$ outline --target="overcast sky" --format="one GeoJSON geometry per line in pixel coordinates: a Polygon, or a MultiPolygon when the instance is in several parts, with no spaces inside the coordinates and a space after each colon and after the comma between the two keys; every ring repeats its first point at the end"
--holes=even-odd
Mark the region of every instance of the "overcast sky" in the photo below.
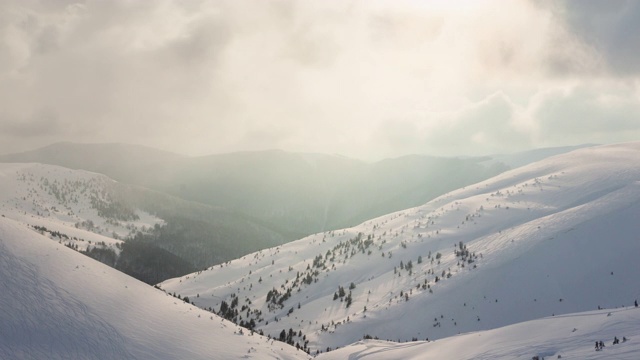
{"type": "Polygon", "coordinates": [[[640,1],[605,0],[546,1],[400,0],[376,1],[156,0],[98,0],[76,1],[50,0],[0,0],[0,153],[23,151],[62,141],[135,143],[190,155],[276,148],[293,151],[335,153],[370,160],[412,153],[439,155],[474,155],[524,150],[537,147],[640,140],[640,1]]]}

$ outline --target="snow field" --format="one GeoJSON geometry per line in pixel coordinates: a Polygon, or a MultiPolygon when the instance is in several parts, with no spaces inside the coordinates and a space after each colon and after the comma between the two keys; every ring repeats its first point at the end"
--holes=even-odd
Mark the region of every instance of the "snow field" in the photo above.
{"type": "Polygon", "coordinates": [[[311,352],[344,346],[361,339],[365,334],[391,340],[438,339],[462,333],[496,328],[516,323],[554,315],[627,305],[640,295],[636,285],[640,264],[634,260],[640,249],[637,235],[640,229],[640,142],[578,150],[507,172],[494,178],[444,195],[422,206],[373,219],[352,228],[313,235],[292,243],[258,252],[202,272],[163,282],[160,286],[168,292],[189,296],[199,307],[218,310],[221,303],[237,295],[240,306],[247,305],[252,313],[241,313],[242,320],[255,319],[258,329],[275,337],[282,329],[300,331],[308,341],[311,352]],[[271,289],[291,293],[280,307],[269,307],[266,298],[271,289]],[[352,282],[355,286],[350,307],[346,306],[345,298],[332,300],[340,285],[347,291],[352,282]],[[460,255],[460,240],[468,254],[463,261],[460,255]],[[301,282],[308,275],[312,275],[310,284],[301,282]],[[400,268],[410,261],[412,269],[400,268]],[[319,267],[313,264],[319,256],[319,267]]]}

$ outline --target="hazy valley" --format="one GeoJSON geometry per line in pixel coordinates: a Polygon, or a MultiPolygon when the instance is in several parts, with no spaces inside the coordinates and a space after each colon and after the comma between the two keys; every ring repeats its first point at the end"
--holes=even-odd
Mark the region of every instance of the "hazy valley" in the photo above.
{"type": "MultiPolygon", "coordinates": [[[[442,195],[419,206],[373,218],[352,227],[321,232],[291,242],[263,219],[257,220],[247,214],[113,180],[99,173],[40,164],[2,163],[0,206],[4,246],[3,268],[10,274],[21,263],[18,276],[6,276],[18,294],[4,296],[2,302],[17,313],[18,307],[39,300],[40,282],[57,295],[45,298],[55,322],[67,292],[100,318],[120,300],[109,300],[131,290],[135,309],[148,302],[158,314],[171,313],[172,305],[189,318],[184,324],[197,333],[201,319],[220,326],[219,338],[239,336],[236,354],[245,353],[250,357],[305,358],[305,352],[339,359],[360,351],[371,358],[424,358],[425,354],[455,358],[482,358],[477,351],[484,348],[486,358],[523,358],[576,354],[577,358],[606,358],[605,352],[584,352],[595,339],[615,334],[631,339],[616,356],[631,359],[640,348],[634,343],[638,313],[632,304],[637,297],[635,258],[640,251],[637,240],[640,191],[640,147],[635,143],[581,149],[541,160],[442,195]],[[555,329],[547,337],[522,341],[512,335],[537,331],[541,326],[555,329]],[[81,252],[152,285],[163,280],[154,290],[77,253],[81,252]],[[489,337],[486,343],[463,355],[460,344],[477,344],[473,334],[489,337]],[[69,283],[68,276],[76,272],[92,285],[69,283]],[[43,265],[36,259],[43,256],[51,259],[43,265]]],[[[119,340],[140,329],[117,322],[106,325],[108,333],[88,327],[91,337],[121,345],[109,348],[118,356],[137,358],[151,350],[119,340]]],[[[101,347],[84,347],[50,333],[45,341],[60,343],[59,357],[70,351],[87,356],[101,347]]],[[[6,329],[36,330],[17,321],[15,314],[6,319],[6,329]]],[[[60,335],[74,337],[77,323],[71,316],[60,335]]],[[[8,355],[20,348],[15,338],[7,338],[2,348],[8,355]]],[[[144,340],[156,349],[159,337],[174,336],[163,331],[144,340]]],[[[195,358],[213,350],[198,344],[195,358]]],[[[140,315],[138,326],[144,326],[150,315],[140,315]]],[[[42,352],[31,344],[31,358],[42,352]]]]}
{"type": "Polygon", "coordinates": [[[550,158],[449,193],[420,206],[373,219],[351,228],[316,234],[298,241],[252,254],[208,270],[164,282],[159,286],[168,292],[186,296],[201,308],[209,308],[238,323],[257,329],[276,338],[293,328],[292,343],[307,347],[313,353],[347,345],[364,337],[401,341],[437,339],[467,332],[489,329],[547,316],[631,305],[639,293],[634,281],[638,272],[634,260],[640,250],[637,240],[640,191],[640,156],[638,143],[584,149],[550,158]]]}
{"type": "Polygon", "coordinates": [[[321,0],[148,0],[0,0],[0,360],[226,359],[321,360],[552,360],[640,360],[640,1],[430,0],[325,1],[321,0]]]}

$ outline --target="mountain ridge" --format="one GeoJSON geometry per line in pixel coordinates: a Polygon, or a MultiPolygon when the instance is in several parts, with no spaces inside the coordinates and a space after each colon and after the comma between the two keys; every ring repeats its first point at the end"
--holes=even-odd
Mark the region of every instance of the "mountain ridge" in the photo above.
{"type": "Polygon", "coordinates": [[[249,305],[245,315],[228,317],[244,324],[253,319],[256,328],[277,338],[280,328],[302,332],[312,352],[343,346],[368,335],[386,339],[406,341],[415,338],[437,339],[463,332],[490,329],[554,314],[591,310],[598,307],[615,307],[640,297],[632,275],[640,271],[633,259],[640,249],[633,235],[640,232],[637,220],[640,212],[640,142],[582,149],[547,159],[441,196],[423,205],[370,220],[352,228],[316,234],[288,244],[254,253],[199,273],[165,281],[160,286],[167,291],[190,296],[199,295],[196,305],[220,312],[221,300],[229,303],[235,297],[249,305]],[[589,282],[602,283],[601,287],[590,287],[589,282]]]}
{"type": "Polygon", "coordinates": [[[335,155],[287,152],[280,150],[242,152],[192,157],[181,156],[143,147],[119,144],[59,144],[27,153],[0,156],[0,162],[39,162],[102,173],[117,181],[144,187],[188,200],[222,208],[259,220],[273,228],[280,229],[283,236],[291,240],[316,232],[351,226],[372,217],[420,204],[447,191],[482,180],[505,170],[504,166],[497,164],[482,165],[479,159],[467,159],[432,157],[416,155],[370,163],[335,155]]]}
{"type": "Polygon", "coordinates": [[[195,203],[136,186],[119,183],[101,174],[82,170],[73,170],[57,166],[32,163],[0,164],[0,214],[21,221],[76,249],[96,256],[106,263],[152,284],[162,280],[231,259],[257,249],[280,244],[286,241],[279,233],[260,223],[245,216],[199,203],[195,203]],[[143,262],[151,265],[138,267],[143,262]]]}
{"type": "Polygon", "coordinates": [[[255,334],[244,333],[237,326],[175,298],[52,241],[27,228],[23,224],[7,218],[0,218],[0,284],[11,290],[0,293],[0,328],[3,334],[0,338],[0,358],[49,359],[111,359],[115,358],[138,359],[160,358],[219,359],[246,357],[264,359],[309,359],[305,354],[285,344],[274,344],[266,338],[255,334]]]}

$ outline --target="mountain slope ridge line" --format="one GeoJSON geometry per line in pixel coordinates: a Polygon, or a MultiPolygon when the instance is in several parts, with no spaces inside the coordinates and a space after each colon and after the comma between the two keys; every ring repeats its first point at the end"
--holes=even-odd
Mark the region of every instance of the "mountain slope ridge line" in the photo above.
{"type": "Polygon", "coordinates": [[[255,321],[255,328],[276,338],[282,329],[291,329],[302,334],[296,341],[307,341],[312,353],[346,345],[367,335],[394,340],[437,339],[463,332],[491,329],[539,317],[621,305],[638,296],[630,274],[640,272],[630,255],[640,250],[634,234],[640,233],[640,224],[627,219],[640,216],[640,186],[640,142],[583,149],[550,158],[443,195],[423,205],[366,221],[355,227],[312,235],[291,243],[251,254],[205,271],[166,281],[159,285],[167,291],[189,296],[199,306],[218,312],[222,301],[238,300],[238,315],[228,315],[239,323],[255,321]],[[588,285],[591,281],[607,283],[607,297],[588,285]],[[620,234],[605,244],[600,240],[606,232],[620,234]],[[402,315],[412,320],[401,321],[402,315]],[[556,258],[564,255],[564,263],[556,258]]]}

